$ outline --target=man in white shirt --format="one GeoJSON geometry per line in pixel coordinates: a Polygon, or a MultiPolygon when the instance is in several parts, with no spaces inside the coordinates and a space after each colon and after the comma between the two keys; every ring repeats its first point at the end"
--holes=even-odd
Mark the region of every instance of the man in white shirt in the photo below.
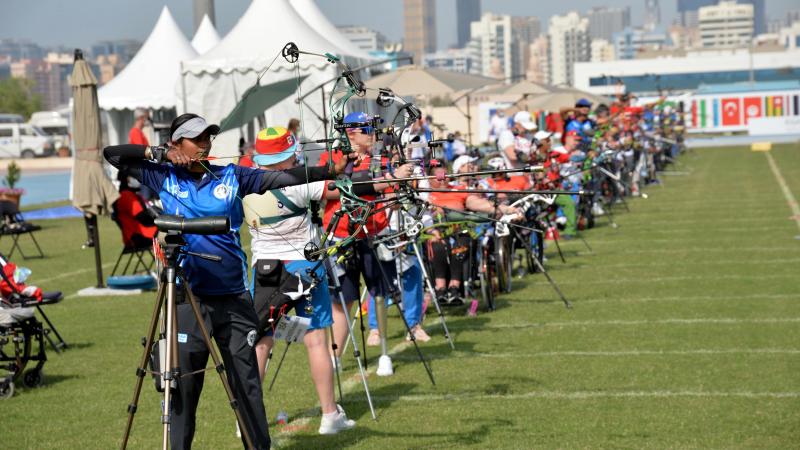
{"type": "Polygon", "coordinates": [[[507,167],[519,167],[527,163],[531,151],[532,143],[527,135],[538,128],[537,124],[534,122],[530,113],[526,111],[519,111],[514,116],[512,128],[503,131],[500,135],[497,142],[498,148],[506,163],[507,167]],[[520,154],[525,160],[519,161],[520,154]]]}

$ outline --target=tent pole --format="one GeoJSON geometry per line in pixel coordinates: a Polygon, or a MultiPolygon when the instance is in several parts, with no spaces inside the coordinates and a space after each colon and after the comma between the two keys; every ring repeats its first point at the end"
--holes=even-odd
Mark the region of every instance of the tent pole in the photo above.
{"type": "Polygon", "coordinates": [[[324,137],[327,138],[328,136],[328,122],[326,104],[326,98],[324,89],[320,89],[322,101],[321,106],[322,104],[322,115],[323,115],[322,119],[324,130],[324,137]]]}
{"type": "Polygon", "coordinates": [[[182,94],[182,105],[183,109],[182,113],[187,113],[187,100],[186,93],[185,78],[184,65],[182,61],[180,63],[181,82],[182,94]]]}
{"type": "Polygon", "coordinates": [[[468,143],[471,148],[473,140],[472,138],[471,107],[471,96],[467,94],[466,99],[466,106],[467,112],[466,116],[467,120],[468,136],[468,143]]]}

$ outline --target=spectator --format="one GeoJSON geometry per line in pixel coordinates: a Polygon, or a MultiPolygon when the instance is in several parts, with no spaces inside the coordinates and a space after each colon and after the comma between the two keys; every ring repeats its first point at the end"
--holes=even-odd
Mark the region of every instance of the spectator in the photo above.
{"type": "Polygon", "coordinates": [[[134,110],[134,122],[133,127],[129,130],[128,143],[131,144],[150,146],[149,141],[142,130],[149,119],[149,112],[141,107],[134,110]]]}

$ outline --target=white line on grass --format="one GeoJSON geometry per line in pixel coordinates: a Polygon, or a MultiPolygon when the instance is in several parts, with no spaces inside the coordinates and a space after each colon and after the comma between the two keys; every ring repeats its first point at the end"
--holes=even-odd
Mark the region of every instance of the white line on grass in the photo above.
{"type": "Polygon", "coordinates": [[[734,325],[741,324],[769,324],[792,323],[800,323],[800,318],[772,318],[750,319],[724,318],[698,318],[692,319],[675,318],[671,319],[651,320],[620,320],[598,321],[589,320],[583,321],[559,322],[526,322],[518,323],[467,325],[455,324],[449,328],[460,331],[469,329],[477,331],[495,329],[530,328],[559,327],[568,327],[579,326],[583,327],[596,326],[629,326],[652,325],[689,325],[712,324],[734,325]]]}
{"type": "MultiPolygon", "coordinates": [[[[703,261],[692,260],[690,261],[681,261],[680,266],[695,265],[709,266],[724,265],[753,265],[757,266],[777,264],[782,265],[788,263],[800,263],[800,258],[773,258],[775,259],[747,260],[725,260],[703,261]]],[[[617,264],[603,264],[602,269],[617,268],[643,268],[646,264],[638,263],[621,263],[617,264]]],[[[648,261],[646,267],[675,267],[675,261],[666,262],[648,261]]],[[[590,265],[576,267],[579,269],[594,269],[597,267],[590,265]]]]}
{"type": "Polygon", "coordinates": [[[800,206],[790,190],[785,180],[781,174],[770,152],[765,152],[766,159],[784,195],[793,215],[793,219],[796,223],[800,230],[800,206]]]}
{"type": "Polygon", "coordinates": [[[575,301],[580,305],[592,303],[605,303],[610,302],[633,303],[663,302],[674,301],[691,301],[714,300],[721,300],[725,301],[740,300],[773,299],[789,299],[800,300],[800,294],[756,294],[744,296],[680,296],[658,297],[611,298],[582,300],[575,301]]]}
{"type": "Polygon", "coordinates": [[[376,396],[376,400],[385,402],[394,401],[420,402],[431,401],[451,401],[490,400],[494,399],[503,400],[537,399],[580,400],[589,400],[599,398],[692,398],[700,397],[707,398],[711,397],[722,398],[758,398],[781,399],[794,399],[800,397],[800,392],[761,392],[741,391],[737,392],[703,391],[625,391],[619,392],[585,391],[568,392],[560,391],[534,391],[525,393],[513,394],[461,393],[440,395],[432,394],[387,396],[376,396]]]}
{"type": "MultiPolygon", "coordinates": [[[[769,247],[743,247],[731,246],[729,247],[702,247],[682,248],[678,249],[674,248],[659,248],[637,249],[628,249],[622,248],[616,253],[623,254],[673,254],[696,253],[731,253],[754,252],[766,252],[771,253],[785,251],[796,252],[797,248],[791,246],[769,247]]],[[[594,253],[580,251],[576,253],[581,256],[590,255],[594,253]]]]}
{"type": "MultiPolygon", "coordinates": [[[[430,359],[465,358],[488,359],[505,359],[551,357],[627,357],[650,356],[676,356],[745,354],[768,355],[800,355],[800,349],[774,349],[770,348],[758,349],[748,349],[717,349],[677,350],[641,350],[619,351],[557,351],[526,353],[503,353],[468,351],[461,351],[457,350],[447,354],[431,356],[430,359]]],[[[402,357],[403,361],[411,361],[412,357],[402,357]]]]}
{"type": "Polygon", "coordinates": [[[589,281],[585,280],[571,281],[559,281],[559,285],[569,285],[573,284],[586,285],[608,284],[629,283],[639,283],[662,282],[676,281],[721,280],[747,280],[756,281],[766,279],[770,279],[797,278],[797,274],[792,273],[790,274],[745,275],[725,275],[703,276],[683,276],[661,277],[653,277],[621,278],[602,280],[589,281]]]}

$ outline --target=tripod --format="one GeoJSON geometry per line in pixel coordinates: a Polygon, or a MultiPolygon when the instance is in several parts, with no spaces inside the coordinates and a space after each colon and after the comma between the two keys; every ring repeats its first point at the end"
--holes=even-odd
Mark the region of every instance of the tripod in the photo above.
{"type": "MultiPolygon", "coordinates": [[[[165,349],[166,357],[160,373],[154,373],[163,379],[164,393],[161,421],[163,425],[162,438],[162,449],[167,450],[170,445],[170,435],[172,396],[172,391],[181,375],[178,359],[177,314],[176,293],[178,279],[185,281],[179,273],[177,261],[180,255],[190,255],[212,261],[220,262],[222,258],[218,256],[190,252],[183,249],[186,243],[179,231],[169,231],[162,244],[166,263],[160,274],[161,281],[157,294],[157,299],[145,339],[143,353],[136,371],[136,381],[132,400],[128,407],[128,416],[121,447],[126,449],[132,427],[144,378],[148,372],[147,363],[154,341],[156,330],[159,326],[159,321],[163,318],[161,334],[166,341],[165,349]]],[[[214,369],[218,373],[238,423],[243,424],[242,415],[224,372],[225,368],[211,342],[209,334],[195,298],[189,288],[185,292],[198,324],[205,344],[214,363],[214,369]]],[[[247,448],[254,448],[247,426],[241,426],[241,432],[247,448]]]]}

